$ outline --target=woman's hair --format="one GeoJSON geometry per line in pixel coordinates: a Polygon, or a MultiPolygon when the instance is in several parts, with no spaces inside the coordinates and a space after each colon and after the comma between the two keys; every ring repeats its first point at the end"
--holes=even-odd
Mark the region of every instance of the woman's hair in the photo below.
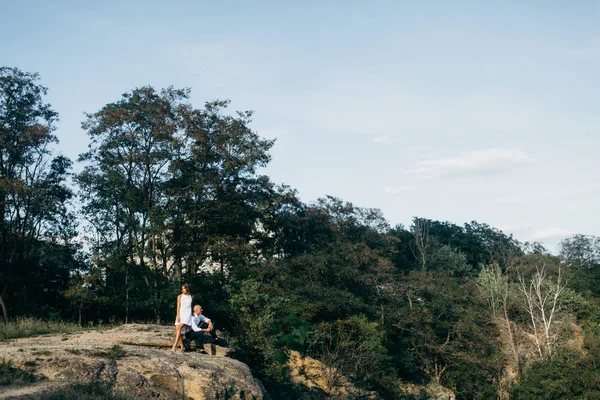
{"type": "Polygon", "coordinates": [[[183,283],[185,284],[181,284],[183,285],[181,286],[185,288],[188,295],[192,295],[191,289],[189,284],[187,283],[183,283]]]}

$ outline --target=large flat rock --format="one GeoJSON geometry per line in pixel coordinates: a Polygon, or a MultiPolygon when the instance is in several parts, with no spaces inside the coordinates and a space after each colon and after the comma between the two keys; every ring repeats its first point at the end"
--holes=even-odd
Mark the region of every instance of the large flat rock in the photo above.
{"type": "Polygon", "coordinates": [[[227,357],[229,349],[211,344],[204,345],[209,354],[170,352],[174,334],[174,327],[129,324],[107,331],[91,331],[67,335],[46,335],[0,343],[0,353],[5,361],[9,360],[15,367],[30,371],[39,378],[28,387],[0,387],[0,399],[15,398],[35,398],[36,393],[50,392],[58,387],[71,383],[103,383],[115,392],[126,392],[139,398],[168,399],[223,399],[263,399],[265,395],[261,384],[252,375],[246,364],[227,357]]]}

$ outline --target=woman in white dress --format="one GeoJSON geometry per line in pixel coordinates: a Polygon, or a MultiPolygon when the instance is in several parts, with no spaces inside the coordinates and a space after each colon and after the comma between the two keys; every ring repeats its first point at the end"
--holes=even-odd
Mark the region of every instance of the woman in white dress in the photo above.
{"type": "Polygon", "coordinates": [[[191,293],[190,287],[187,283],[182,285],[181,290],[182,293],[177,297],[177,315],[175,323],[176,329],[176,337],[171,351],[175,351],[179,342],[181,350],[182,352],[184,348],[181,329],[182,330],[184,326],[191,326],[192,322],[192,307],[193,297],[191,293]]]}

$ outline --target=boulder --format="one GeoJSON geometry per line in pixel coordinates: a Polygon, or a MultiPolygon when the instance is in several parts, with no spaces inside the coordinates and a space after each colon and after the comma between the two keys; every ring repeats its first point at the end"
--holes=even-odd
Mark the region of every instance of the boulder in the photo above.
{"type": "Polygon", "coordinates": [[[205,345],[208,355],[195,352],[188,353],[170,352],[175,328],[150,325],[135,325],[131,324],[105,331],[98,330],[66,335],[45,335],[0,343],[0,352],[5,363],[10,362],[14,367],[34,375],[36,379],[29,385],[18,387],[0,387],[0,399],[17,398],[37,398],[43,393],[49,393],[63,386],[75,383],[88,384],[101,384],[114,393],[126,393],[137,398],[170,399],[263,399],[266,395],[260,382],[253,377],[247,365],[241,362],[227,357],[231,350],[210,343],[205,345]]]}

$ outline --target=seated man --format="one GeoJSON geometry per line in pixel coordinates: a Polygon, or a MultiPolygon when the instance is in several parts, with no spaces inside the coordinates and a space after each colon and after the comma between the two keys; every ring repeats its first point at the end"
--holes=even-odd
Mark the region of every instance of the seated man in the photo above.
{"type": "Polygon", "coordinates": [[[216,335],[213,325],[210,319],[201,314],[202,310],[201,305],[195,305],[193,310],[191,330],[188,330],[185,334],[185,339],[184,344],[186,351],[190,351],[189,343],[192,339],[195,340],[197,349],[203,354],[207,354],[204,348],[204,332],[209,332],[213,339],[213,343],[217,344],[219,339],[216,335]]]}

